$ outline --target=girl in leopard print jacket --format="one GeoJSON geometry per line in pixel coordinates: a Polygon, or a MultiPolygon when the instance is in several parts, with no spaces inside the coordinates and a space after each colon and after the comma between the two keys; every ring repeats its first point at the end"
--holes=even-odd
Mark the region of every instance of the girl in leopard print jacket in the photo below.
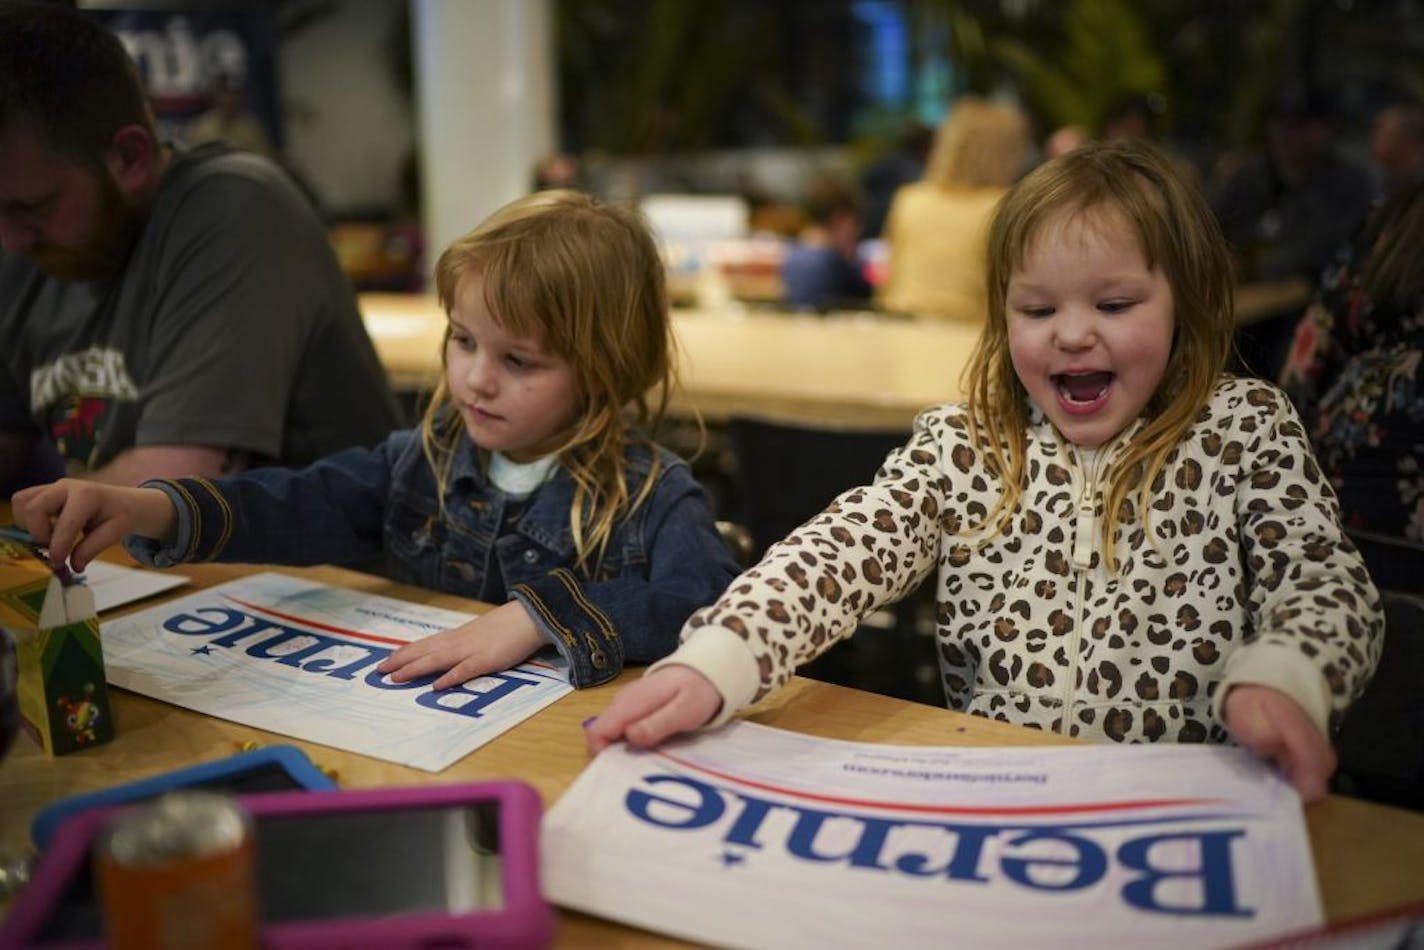
{"type": "Polygon", "coordinates": [[[937,636],[943,682],[952,708],[1099,741],[1235,741],[1276,762],[1308,801],[1323,797],[1334,762],[1329,731],[1367,682],[1379,657],[1383,624],[1379,596],[1339,522],[1338,506],[1289,401],[1271,384],[1223,375],[1233,329],[1230,257],[1205,202],[1151,146],[1116,143],[1085,147],[1039,167],[1009,192],[994,216],[989,239],[990,318],[967,373],[968,402],[922,412],[908,445],[891,453],[871,485],[850,490],[779,544],[684,626],[682,647],[620,693],[587,731],[592,752],[620,738],[645,746],[709,722],[720,723],[785,682],[796,668],[854,630],[859,618],[909,592],[937,567],[937,636]]]}

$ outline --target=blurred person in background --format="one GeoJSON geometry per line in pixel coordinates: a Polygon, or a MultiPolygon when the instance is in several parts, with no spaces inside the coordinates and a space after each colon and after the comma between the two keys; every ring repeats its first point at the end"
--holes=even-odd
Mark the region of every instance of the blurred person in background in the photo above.
{"type": "Polygon", "coordinates": [[[1372,163],[1379,176],[1380,194],[1386,197],[1413,183],[1424,180],[1424,105],[1417,101],[1403,100],[1387,106],[1377,114],[1372,124],[1368,145],[1372,163]]]}
{"type": "MultiPolygon", "coordinates": [[[[1233,252],[1238,284],[1295,284],[1305,297],[1369,213],[1375,189],[1368,170],[1339,154],[1336,145],[1337,130],[1331,101],[1322,92],[1287,93],[1274,100],[1267,122],[1265,150],[1235,169],[1214,191],[1210,202],[1233,252]]],[[[1296,302],[1256,316],[1252,323],[1238,327],[1236,346],[1243,372],[1273,379],[1279,375],[1304,305],[1296,302]]]]}
{"type": "Polygon", "coordinates": [[[535,191],[557,189],[586,190],[581,165],[577,158],[566,153],[557,153],[546,157],[537,163],[532,173],[531,190],[535,191]]]}
{"type": "Polygon", "coordinates": [[[862,238],[871,239],[882,237],[885,221],[896,192],[903,186],[920,180],[924,175],[929,153],[934,141],[934,129],[915,118],[905,124],[895,148],[882,155],[868,166],[861,175],[860,184],[866,199],[866,207],[862,238]]]}
{"type": "Polygon", "coordinates": [[[1159,137],[1156,133],[1155,113],[1148,98],[1141,95],[1129,95],[1118,100],[1107,112],[1102,120],[1100,128],[1100,138],[1105,141],[1121,139],[1141,139],[1156,141],[1159,137]]]}
{"type": "Polygon", "coordinates": [[[898,190],[887,219],[888,267],[879,302],[885,309],[934,318],[984,322],[987,299],[983,261],[988,221],[999,199],[1025,168],[1031,144],[1030,124],[1021,109],[966,95],[955,102],[937,136],[924,179],[898,190]]]}
{"type": "Polygon", "coordinates": [[[1135,93],[1120,97],[1106,112],[1099,125],[1099,140],[1106,141],[1136,139],[1153,143],[1171,160],[1178,174],[1195,187],[1200,187],[1202,182],[1200,171],[1194,163],[1178,153],[1162,132],[1165,122],[1163,101],[1158,96],[1135,93]]]}
{"type": "Polygon", "coordinates": [[[1088,144],[1093,140],[1091,134],[1086,127],[1076,124],[1067,124],[1057,128],[1046,137],[1042,146],[1043,155],[1045,160],[1050,160],[1088,144]]]}
{"type": "Polygon", "coordinates": [[[794,309],[823,312],[833,309],[859,309],[869,305],[872,292],[859,251],[864,204],[863,197],[853,183],[837,175],[825,174],[814,177],[808,185],[803,205],[808,222],[790,248],[782,267],[785,302],[794,309]]]}
{"type": "Polygon", "coordinates": [[[1326,271],[1317,298],[1299,324],[1280,381],[1295,402],[1312,437],[1319,463],[1339,496],[1343,525],[1424,543],[1424,183],[1407,185],[1381,205],[1338,264],[1326,271]]]}
{"type": "Polygon", "coordinates": [[[1314,282],[1370,211],[1373,190],[1368,171],[1338,153],[1336,146],[1337,131],[1332,105],[1324,93],[1286,94],[1276,100],[1267,121],[1265,150],[1226,178],[1212,197],[1212,205],[1236,259],[1238,281],[1242,283],[1300,278],[1314,282]]]}

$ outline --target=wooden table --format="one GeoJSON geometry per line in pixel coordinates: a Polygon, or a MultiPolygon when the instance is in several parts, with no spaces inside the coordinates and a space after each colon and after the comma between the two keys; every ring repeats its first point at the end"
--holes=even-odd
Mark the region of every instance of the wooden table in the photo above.
{"type": "MultiPolygon", "coordinates": [[[[909,429],[915,413],[929,406],[961,398],[960,375],[978,337],[977,325],[919,321],[865,314],[801,315],[674,309],[673,326],[680,357],[680,386],[673,403],[674,412],[698,411],[707,419],[720,420],[739,413],[860,427],[909,429]]],[[[359,300],[366,325],[394,388],[407,391],[430,391],[440,372],[439,355],[446,319],[434,296],[364,293],[359,300]]]]}
{"type": "MultiPolygon", "coordinates": [[[[246,743],[292,743],[304,749],[316,764],[333,770],[344,788],[515,778],[531,783],[550,807],[587,763],[580,723],[602,710],[618,686],[639,674],[634,669],[611,685],[574,692],[437,775],[316,745],[213,718],[121,690],[113,690],[117,736],[110,745],[56,759],[47,758],[29,738],[22,735],[0,767],[0,848],[27,851],[29,823],[40,808],[60,798],[234,753],[246,743]]],[[[1306,816],[1327,919],[1338,921],[1424,898],[1424,816],[1339,797],[1309,808],[1306,816]]],[[[800,678],[748,714],[754,722],[823,737],[906,745],[1038,745],[1070,742],[1062,737],[800,678]]],[[[685,946],[678,942],[579,913],[561,912],[557,944],[580,947],[685,946]]],[[[454,609],[478,612],[479,604],[336,568],[278,569],[320,581],[454,609]]],[[[171,597],[238,577],[255,568],[194,564],[180,569],[194,581],[171,597]]],[[[2,506],[0,523],[8,523],[8,506],[2,506]]]]}

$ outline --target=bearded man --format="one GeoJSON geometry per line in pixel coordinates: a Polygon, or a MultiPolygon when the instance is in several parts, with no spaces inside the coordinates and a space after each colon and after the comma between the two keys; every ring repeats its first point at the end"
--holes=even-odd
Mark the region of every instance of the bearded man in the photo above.
{"type": "Polygon", "coordinates": [[[396,404],[320,219],[290,179],[267,159],[211,144],[184,152],[160,141],[136,65],[115,35],[77,10],[54,5],[0,0],[0,493],[67,472],[132,486],[148,478],[216,475],[262,464],[302,465],[346,446],[374,444],[400,423],[396,404]]]}

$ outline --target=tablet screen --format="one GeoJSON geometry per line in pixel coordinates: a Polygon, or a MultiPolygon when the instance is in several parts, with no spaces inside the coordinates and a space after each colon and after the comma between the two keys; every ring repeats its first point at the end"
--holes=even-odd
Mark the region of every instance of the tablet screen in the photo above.
{"type": "MultiPolygon", "coordinates": [[[[255,824],[259,902],[264,922],[273,923],[421,913],[469,914],[503,907],[498,802],[465,806],[433,806],[256,817],[255,824]]],[[[42,927],[37,944],[102,936],[98,894],[93,885],[92,854],[42,927]]]]}

